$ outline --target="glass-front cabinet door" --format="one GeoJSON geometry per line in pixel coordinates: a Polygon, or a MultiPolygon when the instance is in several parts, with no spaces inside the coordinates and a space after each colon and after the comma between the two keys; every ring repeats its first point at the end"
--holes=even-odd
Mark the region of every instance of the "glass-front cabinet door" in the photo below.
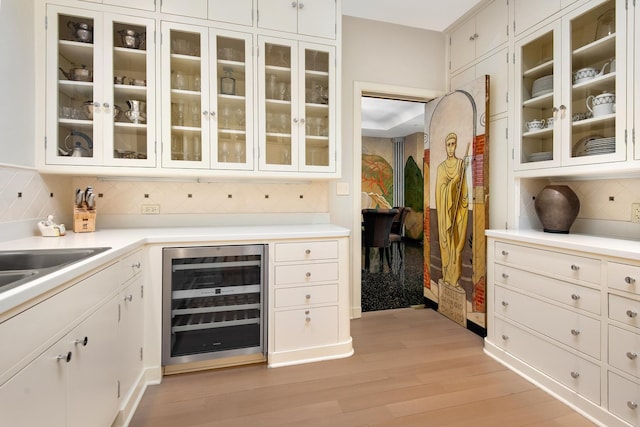
{"type": "Polygon", "coordinates": [[[162,22],[163,39],[168,41],[162,45],[162,59],[163,69],[168,71],[162,80],[163,92],[163,166],[180,168],[225,169],[253,169],[253,116],[251,110],[253,103],[251,35],[231,32],[223,32],[202,27],[162,22]]]}
{"type": "Polygon", "coordinates": [[[260,65],[258,86],[260,103],[259,122],[260,153],[259,167],[263,170],[331,172],[335,170],[334,103],[335,96],[334,47],[264,37],[260,39],[260,65]]]}
{"type": "Polygon", "coordinates": [[[624,10],[618,10],[614,0],[600,1],[589,2],[569,15],[516,44],[516,75],[521,83],[521,90],[516,95],[521,106],[520,114],[516,116],[516,128],[520,136],[515,151],[515,166],[517,170],[538,169],[565,166],[590,165],[625,160],[627,156],[625,140],[625,114],[616,114],[616,105],[626,105],[624,43],[618,43],[617,34],[624,34],[626,18],[624,10]],[[560,58],[570,58],[561,62],[560,58]]]}
{"type": "Polygon", "coordinates": [[[146,34],[153,34],[154,20],[50,6],[48,10],[47,65],[47,105],[46,160],[48,164],[155,167],[155,98],[153,89],[155,82],[155,47],[147,47],[146,34]]]}

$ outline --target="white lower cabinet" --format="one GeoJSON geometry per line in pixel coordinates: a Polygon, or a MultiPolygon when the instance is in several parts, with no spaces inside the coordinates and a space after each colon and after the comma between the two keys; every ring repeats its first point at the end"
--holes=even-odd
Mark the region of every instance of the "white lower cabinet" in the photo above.
{"type": "Polygon", "coordinates": [[[142,277],[137,277],[124,286],[119,296],[119,343],[120,351],[119,394],[121,402],[128,402],[130,397],[139,381],[143,371],[144,306],[143,299],[144,294],[142,277]]]}
{"type": "Polygon", "coordinates": [[[637,253],[629,250],[628,260],[619,257],[621,241],[599,238],[576,240],[574,236],[555,236],[545,233],[488,230],[488,334],[485,340],[485,351],[515,371],[549,391],[563,401],[606,426],[640,426],[640,363],[637,358],[640,353],[640,294],[635,284],[640,268],[637,253]]]}
{"type": "Polygon", "coordinates": [[[0,388],[0,409],[3,424],[14,427],[48,426],[87,427],[102,427],[111,425],[117,410],[117,383],[116,362],[118,349],[116,345],[117,335],[117,300],[113,298],[53,345],[0,388]]]}
{"type": "Polygon", "coordinates": [[[270,265],[269,351],[268,360],[270,366],[300,363],[322,359],[347,356],[353,352],[349,332],[347,264],[348,238],[340,239],[281,242],[272,243],[270,250],[274,261],[270,265]]]}

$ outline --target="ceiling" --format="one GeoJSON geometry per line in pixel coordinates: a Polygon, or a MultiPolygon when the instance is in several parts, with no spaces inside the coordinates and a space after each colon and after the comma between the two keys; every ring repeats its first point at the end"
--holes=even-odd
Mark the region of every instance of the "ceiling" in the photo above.
{"type": "Polygon", "coordinates": [[[464,14],[483,0],[342,0],[342,11],[343,15],[351,16],[436,31],[443,31],[464,14]]]}
{"type": "MultiPolygon", "coordinates": [[[[342,0],[342,13],[345,15],[441,32],[483,0],[342,0]]],[[[390,138],[403,136],[422,131],[424,127],[424,104],[414,102],[372,98],[362,98],[362,136],[390,138]]]]}

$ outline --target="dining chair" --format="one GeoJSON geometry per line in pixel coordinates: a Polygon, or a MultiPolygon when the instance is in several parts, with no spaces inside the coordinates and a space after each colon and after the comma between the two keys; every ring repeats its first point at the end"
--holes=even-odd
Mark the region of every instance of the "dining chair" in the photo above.
{"type": "Polygon", "coordinates": [[[403,247],[401,243],[404,235],[404,224],[407,216],[413,210],[409,207],[400,206],[402,207],[393,207],[398,210],[398,212],[395,217],[391,228],[390,234],[390,238],[391,248],[397,247],[400,259],[403,259],[403,247]]]}
{"type": "Polygon", "coordinates": [[[381,272],[384,265],[385,252],[387,252],[387,261],[390,269],[391,267],[391,260],[387,251],[390,247],[391,243],[390,238],[391,229],[394,217],[399,213],[397,209],[378,208],[380,209],[362,209],[363,223],[363,228],[362,243],[365,249],[365,264],[364,269],[369,272],[370,264],[370,248],[377,248],[379,252],[381,268],[381,272]]]}

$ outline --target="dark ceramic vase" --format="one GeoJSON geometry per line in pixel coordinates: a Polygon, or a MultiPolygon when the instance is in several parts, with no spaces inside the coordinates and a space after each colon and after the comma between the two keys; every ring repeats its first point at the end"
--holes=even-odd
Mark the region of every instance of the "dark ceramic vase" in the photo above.
{"type": "Polygon", "coordinates": [[[569,230],[576,218],[580,209],[580,202],[577,196],[570,187],[563,185],[548,185],[535,197],[535,210],[545,232],[556,233],[569,233],[569,230]]]}

